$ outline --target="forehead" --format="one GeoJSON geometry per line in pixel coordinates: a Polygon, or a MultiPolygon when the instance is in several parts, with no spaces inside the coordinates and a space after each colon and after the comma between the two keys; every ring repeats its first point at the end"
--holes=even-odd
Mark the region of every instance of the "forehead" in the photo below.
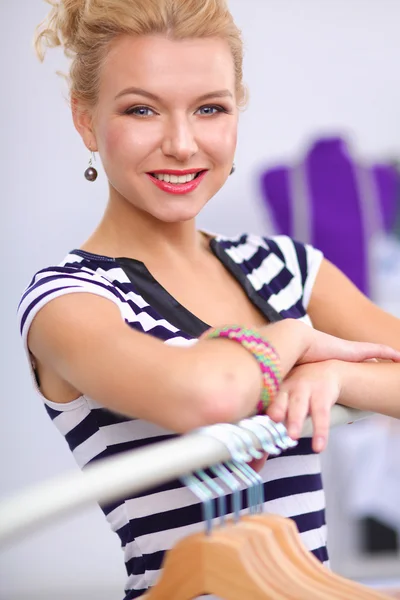
{"type": "Polygon", "coordinates": [[[167,99],[170,98],[177,101],[195,97],[216,90],[227,88],[234,93],[235,87],[235,74],[233,58],[227,41],[216,38],[198,38],[182,40],[170,40],[163,36],[122,36],[113,44],[102,70],[100,93],[113,97],[124,88],[131,86],[139,87],[167,99]]]}

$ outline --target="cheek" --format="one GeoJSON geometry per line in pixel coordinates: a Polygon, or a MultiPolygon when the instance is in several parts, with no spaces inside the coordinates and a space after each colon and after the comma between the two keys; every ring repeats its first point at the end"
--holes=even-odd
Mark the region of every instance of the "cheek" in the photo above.
{"type": "Polygon", "coordinates": [[[129,128],[125,126],[111,124],[105,127],[102,133],[103,149],[103,153],[107,160],[108,161],[113,161],[117,159],[119,163],[125,160],[129,156],[130,156],[135,147],[134,138],[129,132],[129,128]]]}
{"type": "Polygon", "coordinates": [[[132,166],[140,164],[152,150],[153,137],[147,132],[145,127],[135,126],[129,119],[122,121],[110,121],[102,127],[100,132],[103,162],[106,163],[114,169],[120,169],[128,165],[132,166]]]}
{"type": "Polygon", "coordinates": [[[222,123],[218,126],[213,126],[210,122],[210,127],[204,127],[200,130],[199,134],[202,141],[201,144],[207,151],[207,153],[224,162],[231,159],[235,152],[237,143],[238,132],[237,127],[237,123],[231,123],[222,123]]]}

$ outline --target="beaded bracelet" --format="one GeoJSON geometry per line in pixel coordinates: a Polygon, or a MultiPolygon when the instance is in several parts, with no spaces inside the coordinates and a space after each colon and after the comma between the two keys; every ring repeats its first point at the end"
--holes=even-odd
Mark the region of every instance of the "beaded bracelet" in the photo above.
{"type": "Polygon", "coordinates": [[[249,329],[234,325],[217,328],[212,328],[208,330],[202,335],[200,339],[206,339],[227,338],[240,343],[245,348],[252,353],[258,362],[263,375],[263,387],[261,393],[260,399],[257,405],[257,414],[264,414],[271,402],[278,392],[283,378],[281,368],[280,359],[275,349],[266,338],[259,334],[258,330],[249,329]]]}

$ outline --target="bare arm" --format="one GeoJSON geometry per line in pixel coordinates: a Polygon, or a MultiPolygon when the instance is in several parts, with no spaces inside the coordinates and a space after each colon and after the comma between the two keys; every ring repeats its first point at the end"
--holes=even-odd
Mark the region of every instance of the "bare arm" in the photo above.
{"type": "Polygon", "coordinates": [[[382,310],[358,290],[356,286],[337,268],[330,261],[324,260],[321,266],[313,289],[308,312],[315,328],[323,332],[348,340],[363,341],[386,344],[400,351],[400,319],[382,310]]]}
{"type": "Polygon", "coordinates": [[[334,368],[338,370],[341,383],[341,388],[338,401],[339,403],[350,407],[368,411],[373,411],[388,416],[400,419],[400,365],[388,363],[364,363],[354,364],[338,361],[334,361],[334,368]]]}
{"type": "MultiPolygon", "coordinates": [[[[328,436],[330,408],[336,402],[352,407],[400,418],[400,363],[363,363],[361,358],[351,363],[348,358],[339,360],[330,360],[297,366],[287,376],[280,393],[267,412],[276,421],[285,420],[288,426],[290,435],[295,438],[299,436],[306,415],[311,414],[314,425],[314,451],[324,450],[328,436]]],[[[326,260],[322,264],[314,287],[309,308],[309,314],[315,327],[321,331],[345,340],[357,340],[389,345],[400,350],[400,320],[377,307],[356,288],[343,273],[326,260]]],[[[376,354],[375,358],[385,358],[376,354]]]]}
{"type": "MultiPolygon", "coordinates": [[[[136,332],[123,321],[116,304],[93,294],[71,294],[55,299],[43,307],[35,317],[29,331],[28,342],[30,350],[39,361],[52,369],[65,381],[84,394],[110,409],[134,417],[144,419],[178,432],[184,432],[200,426],[217,422],[234,422],[252,413],[260,396],[261,376],[257,363],[251,355],[238,344],[224,340],[201,341],[189,348],[169,346],[151,336],[136,332]]],[[[286,322],[270,326],[268,336],[283,358],[283,369],[286,374],[307,347],[307,338],[300,333],[304,329],[298,324],[286,322]],[[294,337],[294,328],[298,333],[294,337]]]]}
{"type": "MultiPolygon", "coordinates": [[[[182,433],[197,427],[218,422],[235,422],[253,413],[259,399],[262,382],[260,369],[254,357],[237,343],[227,340],[202,340],[189,348],[170,346],[155,338],[135,331],[124,322],[116,305],[111,301],[90,293],[68,294],[53,300],[44,306],[33,319],[28,338],[29,350],[42,364],[46,365],[77,390],[113,411],[149,421],[171,430],[182,433]]],[[[351,344],[313,330],[305,324],[289,319],[268,326],[262,331],[279,353],[284,376],[288,373],[299,360],[326,360],[331,358],[362,360],[371,356],[380,356],[380,347],[351,344]]],[[[389,350],[382,349],[384,358],[389,350]]]]}
{"type": "MultiPolygon", "coordinates": [[[[327,261],[324,261],[319,272],[310,302],[310,314],[315,326],[320,330],[348,340],[356,340],[387,344],[400,350],[400,319],[382,310],[361,293],[340,270],[327,261]]],[[[342,383],[339,402],[348,406],[373,411],[400,419],[400,364],[377,364],[373,363],[357,364],[340,363],[335,366],[340,370],[340,376],[342,383]]]]}

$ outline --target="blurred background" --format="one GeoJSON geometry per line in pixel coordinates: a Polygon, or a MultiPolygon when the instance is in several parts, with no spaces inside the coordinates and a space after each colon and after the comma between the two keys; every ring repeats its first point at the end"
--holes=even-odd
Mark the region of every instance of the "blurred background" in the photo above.
{"type": "MultiPolygon", "coordinates": [[[[230,234],[246,231],[262,234],[285,233],[319,247],[366,293],[382,306],[400,317],[400,159],[399,0],[230,0],[229,4],[246,42],[245,76],[250,92],[250,104],[242,116],[236,163],[237,170],[199,218],[199,227],[230,234]]],[[[3,339],[0,366],[2,389],[0,428],[0,491],[1,497],[77,468],[66,445],[34,395],[15,316],[20,295],[37,269],[59,262],[71,248],[78,247],[96,225],[106,205],[107,187],[102,170],[96,185],[88,185],[83,176],[89,156],[72,125],[65,84],[54,72],[68,68],[61,51],[51,51],[43,65],[37,61],[32,46],[33,31],[50,7],[40,0],[0,1],[0,71],[2,84],[0,98],[0,174],[2,185],[0,234],[2,286],[0,324],[3,339]]],[[[400,585],[400,423],[383,417],[335,429],[323,461],[327,494],[330,556],[333,569],[345,576],[372,584],[400,585]]],[[[117,538],[109,529],[99,508],[95,507],[11,546],[0,555],[0,600],[39,599],[56,599],[118,600],[126,574],[117,538]]]]}

